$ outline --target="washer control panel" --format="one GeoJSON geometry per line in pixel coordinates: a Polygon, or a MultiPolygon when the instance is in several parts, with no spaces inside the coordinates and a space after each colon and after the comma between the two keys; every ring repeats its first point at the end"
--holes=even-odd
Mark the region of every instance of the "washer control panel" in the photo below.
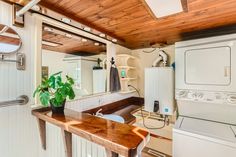
{"type": "Polygon", "coordinates": [[[194,90],[176,89],[175,94],[175,98],[178,100],[198,101],[200,102],[217,103],[224,103],[229,104],[236,105],[236,93],[217,92],[204,91],[194,90]]]}

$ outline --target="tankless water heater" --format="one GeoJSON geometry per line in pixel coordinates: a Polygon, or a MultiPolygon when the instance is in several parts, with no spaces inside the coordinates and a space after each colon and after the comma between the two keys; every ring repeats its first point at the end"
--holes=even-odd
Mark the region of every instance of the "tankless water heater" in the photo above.
{"type": "Polygon", "coordinates": [[[146,68],[145,71],[145,110],[151,112],[156,112],[156,109],[159,109],[160,114],[167,115],[172,115],[174,111],[175,102],[174,99],[174,72],[172,67],[154,67],[150,68],[146,68]]]}

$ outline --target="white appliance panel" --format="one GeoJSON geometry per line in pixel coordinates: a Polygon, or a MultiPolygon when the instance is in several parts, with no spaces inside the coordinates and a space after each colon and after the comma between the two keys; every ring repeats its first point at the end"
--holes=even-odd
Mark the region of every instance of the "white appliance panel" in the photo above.
{"type": "Polygon", "coordinates": [[[174,75],[173,68],[169,67],[154,67],[152,68],[146,68],[145,71],[145,110],[151,112],[153,112],[154,107],[154,103],[155,101],[159,101],[160,113],[166,115],[172,115],[174,111],[174,75]]]}
{"type": "Polygon", "coordinates": [[[223,157],[221,156],[234,157],[236,154],[236,139],[235,135],[230,127],[235,127],[230,125],[202,120],[192,118],[180,117],[179,118],[173,130],[173,157],[200,157],[198,156],[206,157],[223,157]]]}
{"type": "Polygon", "coordinates": [[[236,108],[236,33],[231,35],[229,35],[186,41],[176,43],[175,57],[176,69],[175,96],[176,97],[180,115],[205,119],[229,123],[236,124],[236,116],[233,112],[236,108]]]}
{"type": "Polygon", "coordinates": [[[220,140],[224,140],[230,142],[236,143],[236,138],[233,131],[232,130],[231,125],[226,124],[222,123],[215,122],[203,120],[192,118],[185,118],[182,120],[182,124],[178,127],[182,130],[187,131],[193,133],[199,134],[205,136],[218,139],[220,140]]]}
{"type": "Polygon", "coordinates": [[[174,132],[173,135],[173,157],[235,157],[236,155],[236,149],[232,147],[228,146],[213,142],[213,141],[204,140],[200,138],[192,136],[174,132]]]}
{"type": "Polygon", "coordinates": [[[185,41],[176,43],[175,55],[176,73],[176,80],[175,84],[177,89],[184,89],[212,91],[227,92],[236,92],[236,34],[233,36],[229,36],[227,39],[227,36],[219,37],[206,38],[204,43],[202,39],[189,41],[185,41]]]}
{"type": "Polygon", "coordinates": [[[185,79],[187,84],[192,84],[211,85],[229,85],[230,83],[230,71],[231,61],[230,63],[231,57],[231,51],[230,47],[226,46],[222,47],[212,47],[200,49],[196,49],[188,50],[185,53],[185,79]]]}
{"type": "Polygon", "coordinates": [[[177,102],[180,115],[186,118],[179,118],[173,131],[173,157],[220,157],[224,156],[231,157],[236,157],[236,139],[235,135],[236,125],[236,56],[236,34],[185,41],[176,43],[175,55],[176,75],[176,82],[175,95],[177,102]]]}

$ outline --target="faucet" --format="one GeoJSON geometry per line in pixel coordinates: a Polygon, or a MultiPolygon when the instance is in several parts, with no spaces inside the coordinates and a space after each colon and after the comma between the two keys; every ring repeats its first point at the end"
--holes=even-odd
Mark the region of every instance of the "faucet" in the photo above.
{"type": "Polygon", "coordinates": [[[102,108],[100,109],[96,112],[95,116],[102,117],[103,117],[103,114],[99,111],[102,111],[102,108]]]}

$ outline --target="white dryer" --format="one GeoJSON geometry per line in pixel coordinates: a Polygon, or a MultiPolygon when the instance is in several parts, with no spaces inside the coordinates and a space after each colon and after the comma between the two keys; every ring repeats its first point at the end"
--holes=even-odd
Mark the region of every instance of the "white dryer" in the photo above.
{"type": "Polygon", "coordinates": [[[180,116],[178,119],[173,131],[173,157],[236,157],[236,77],[236,34],[186,41],[176,43],[176,47],[175,51],[176,55],[176,78],[175,97],[177,101],[180,116]]]}

